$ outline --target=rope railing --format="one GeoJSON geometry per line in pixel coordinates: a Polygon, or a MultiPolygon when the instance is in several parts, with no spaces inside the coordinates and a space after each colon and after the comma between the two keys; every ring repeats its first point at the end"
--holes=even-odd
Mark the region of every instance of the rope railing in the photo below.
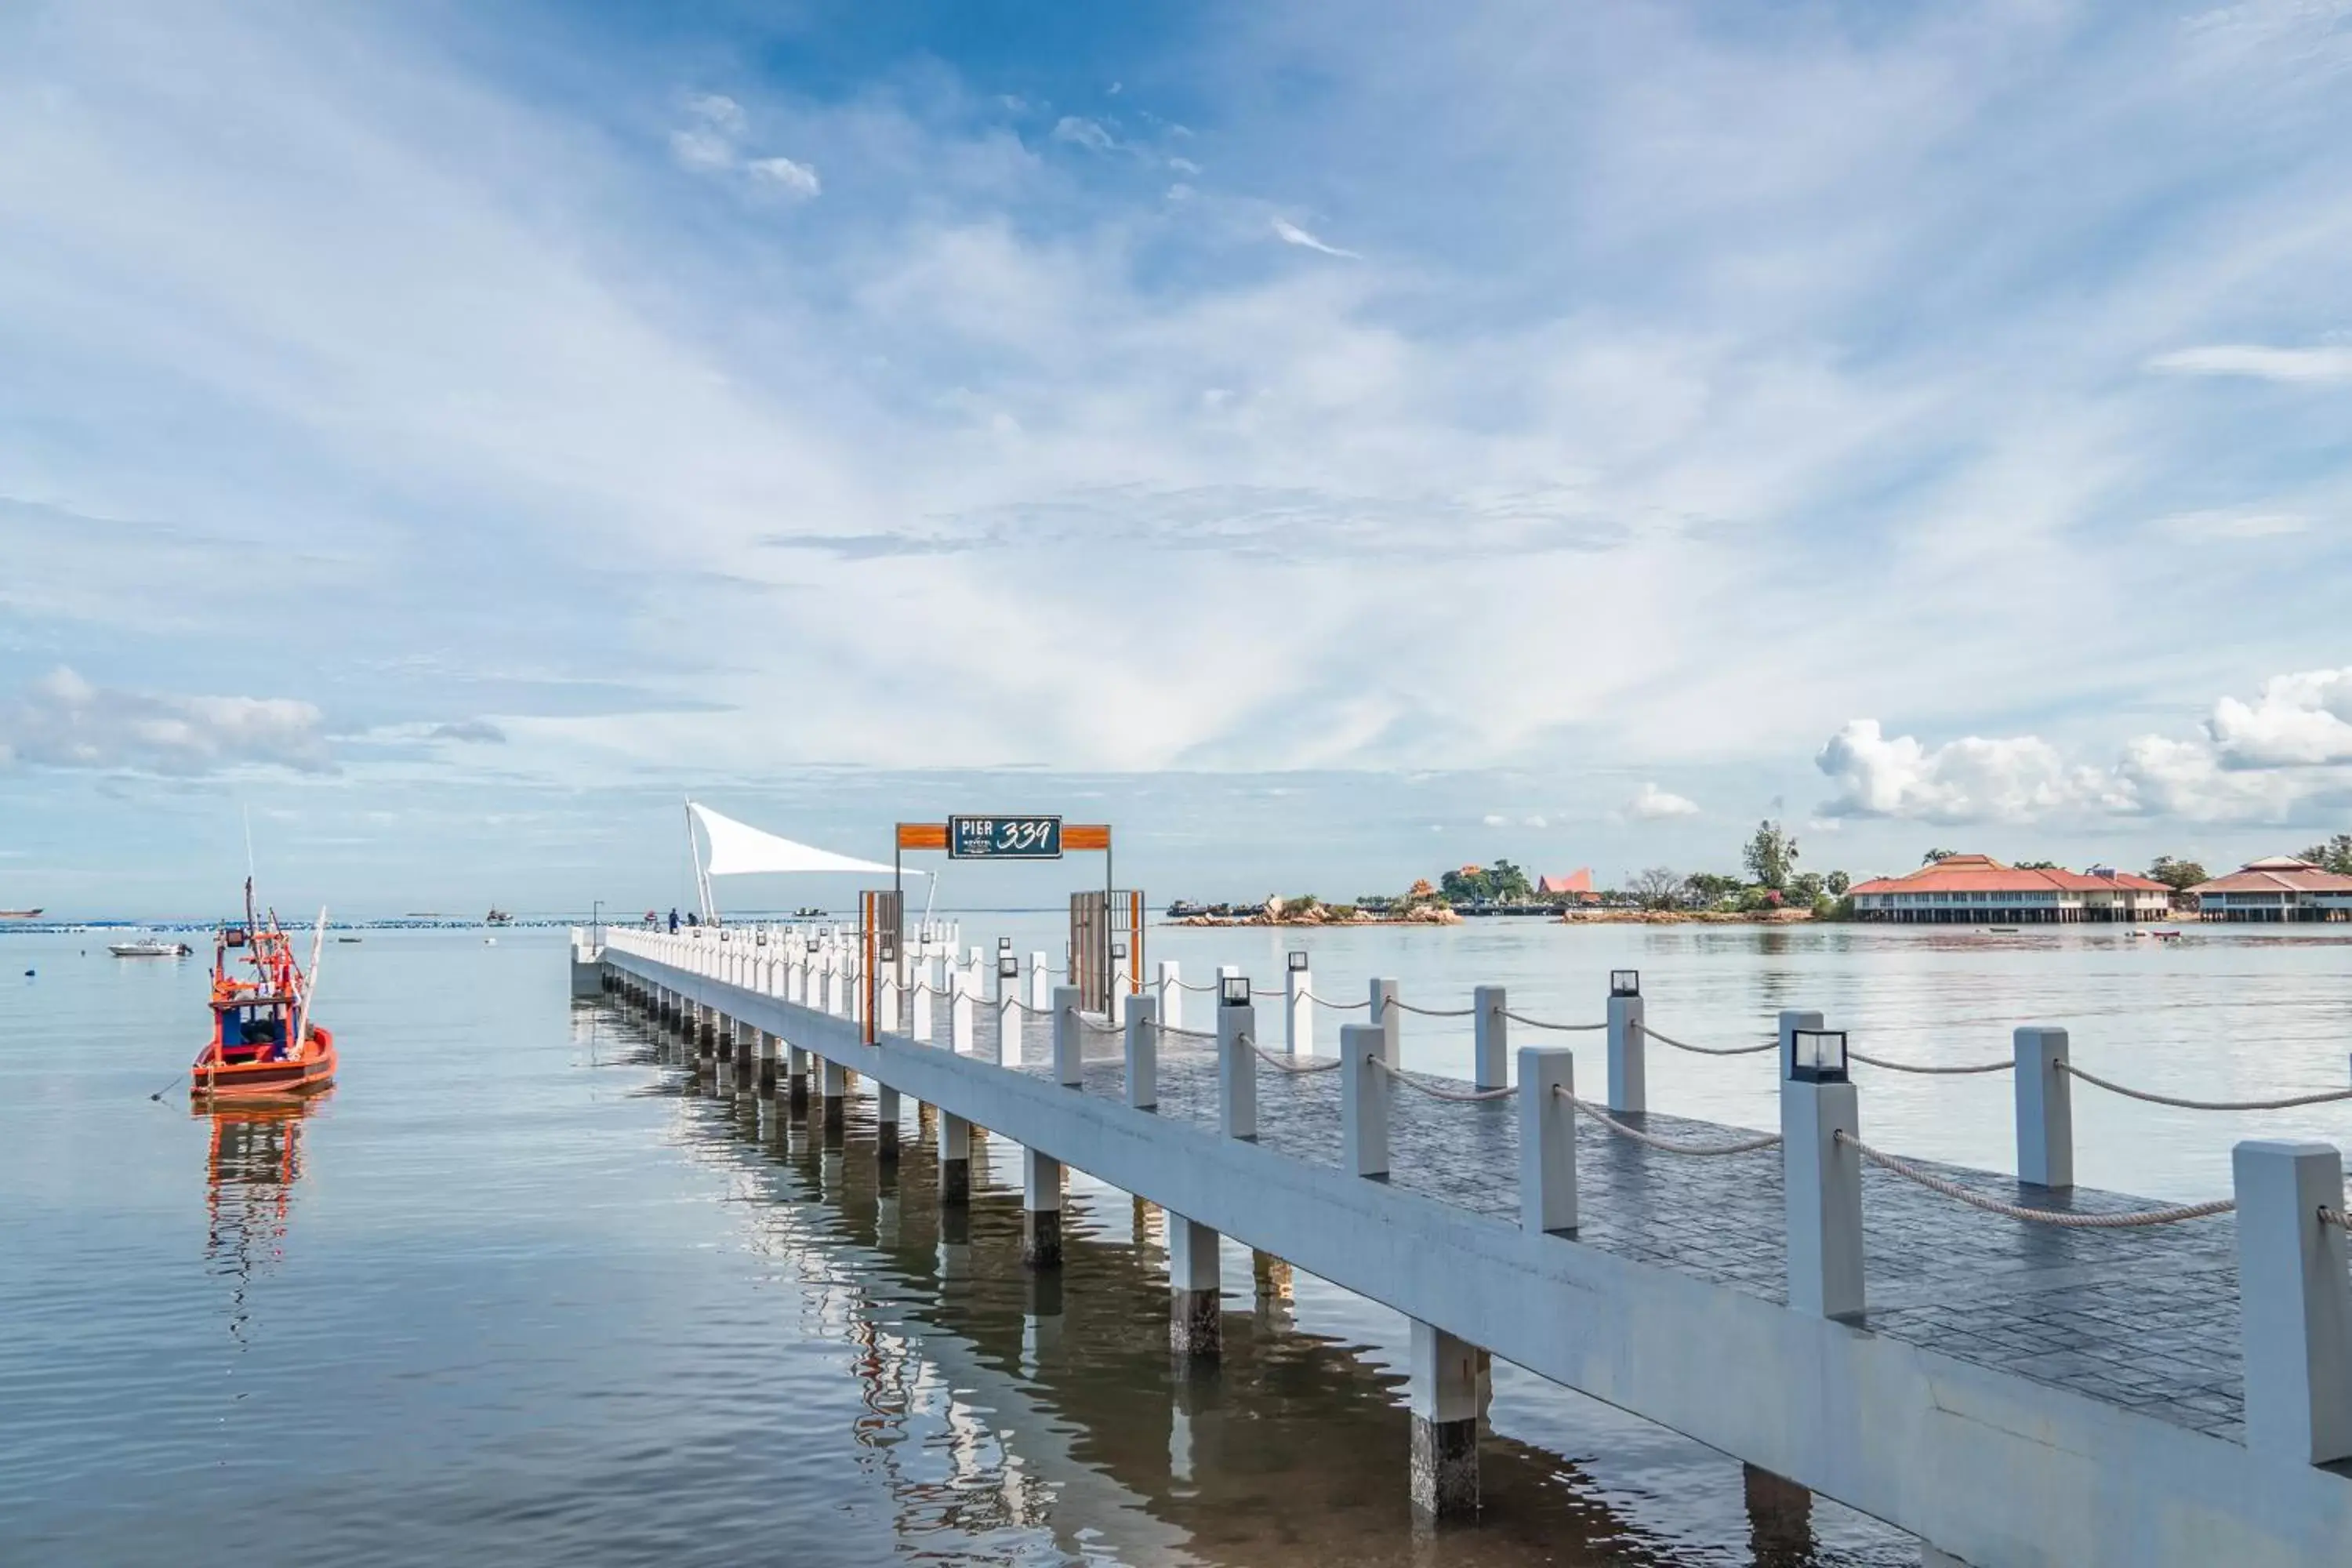
{"type": "Polygon", "coordinates": [[[1308,990],[1302,993],[1314,1004],[1336,1011],[1365,1009],[1370,1007],[1370,998],[1351,1003],[1340,1003],[1328,1000],[1308,990]]]}
{"type": "Polygon", "coordinates": [[[1947,1066],[1901,1062],[1870,1056],[1849,1049],[1848,1055],[1851,1059],[1889,1070],[1924,1075],[1969,1075],[2011,1070],[2016,1066],[2013,1058],[1982,1063],[1947,1066]]]}
{"type": "Polygon", "coordinates": [[[1456,1009],[1427,1009],[1410,1004],[1398,997],[1390,997],[1390,1004],[1405,1012],[1430,1017],[1461,1017],[1474,1016],[1476,1010],[1474,1006],[1456,1009]]]}
{"type": "Polygon", "coordinates": [[[1991,1198],[1925,1171],[1902,1159],[1875,1149],[1841,1129],[1833,1133],[1835,1142],[1852,1147],[1865,1162],[1978,1210],[2023,1221],[2064,1228],[2095,1229],[2127,1229],[2178,1223],[2233,1212],[2237,1205],[2234,1199],[2213,1200],[2202,1203],[2106,1214],[2084,1214],[2039,1209],[1991,1198]]]}
{"type": "Polygon", "coordinates": [[[1186,1038],[1213,1042],[1220,1038],[1214,1031],[1202,1031],[1185,1028],[1155,1020],[1154,1025],[1156,1032],[1163,1036],[1171,1035],[1186,1038]]]}
{"type": "Polygon", "coordinates": [[[1536,1029],[1560,1032],[1592,1032],[1608,1028],[1606,1022],[1572,1024],[1538,1019],[1506,1009],[1503,1016],[1507,1018],[1536,1029]]]}
{"type": "Polygon", "coordinates": [[[1093,1016],[1083,1012],[1079,1012],[1075,1015],[1081,1028],[1091,1033],[1116,1037],[1124,1035],[1124,1026],[1117,1023],[1097,1022],[1093,1016]]]}
{"type": "Polygon", "coordinates": [[[1508,1087],[1477,1090],[1453,1090],[1421,1081],[1419,1078],[1376,1057],[1368,1058],[1392,1079],[1433,1099],[1451,1102],[1466,1103],[1492,1101],[1510,1097],[1517,1091],[1508,1087]]]}
{"type": "Polygon", "coordinates": [[[1667,1152],[1696,1157],[1719,1157],[1753,1152],[1780,1144],[1781,1134],[1763,1133],[1723,1142],[1704,1143],[1668,1139],[1629,1125],[1609,1113],[1606,1110],[1572,1093],[1564,1086],[1555,1085],[1552,1092],[1612,1131],[1634,1142],[1667,1152]]]}
{"type": "Polygon", "coordinates": [[[2060,1064],[2063,1071],[2107,1090],[2132,1099],[2180,1109],[2212,1111],[2239,1111],[2280,1110],[2352,1100],[2352,1088],[2268,1100],[2239,1101],[2211,1101],[2170,1096],[2128,1087],[2097,1076],[2068,1062],[2060,1064]]]}
{"type": "Polygon", "coordinates": [[[2343,1209],[2323,1205],[2316,1211],[2322,1222],[2352,1232],[2352,1214],[2343,1209]]]}
{"type": "Polygon", "coordinates": [[[1647,1026],[1645,1022],[1636,1022],[1632,1026],[1646,1037],[1672,1047],[1700,1055],[1727,1057],[1755,1054],[1780,1048],[1778,1038],[1754,1045],[1739,1047],[1707,1047],[1686,1042],[1665,1035],[1647,1026]]]}
{"type": "Polygon", "coordinates": [[[1302,1058],[1282,1056],[1267,1051],[1248,1036],[1243,1036],[1243,1040],[1256,1056],[1283,1072],[1294,1075],[1304,1075],[1333,1070],[1344,1065],[1340,1058],[1302,1058]]]}

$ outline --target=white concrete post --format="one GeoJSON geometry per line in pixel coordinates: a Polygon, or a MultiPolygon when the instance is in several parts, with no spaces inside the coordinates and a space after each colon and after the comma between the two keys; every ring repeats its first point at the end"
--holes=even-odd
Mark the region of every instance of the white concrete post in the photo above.
{"type": "Polygon", "coordinates": [[[1342,1169],[1360,1177],[1387,1177],[1390,1167],[1388,1139],[1391,1087],[1389,1074],[1379,1066],[1383,1045],[1381,1031],[1372,1026],[1344,1025],[1340,1030],[1342,1169]]]}
{"type": "Polygon", "coordinates": [[[1574,1232],[1580,1225],[1575,1142],[1577,1110],[1565,1095],[1573,1093],[1573,1052],[1568,1047],[1525,1047],[1518,1052],[1520,1131],[1520,1184],[1522,1228],[1531,1232],[1574,1232]]]}
{"type": "Polygon", "coordinates": [[[899,994],[890,975],[886,973],[879,976],[880,983],[877,989],[875,1005],[877,1034],[897,1034],[901,1026],[899,994]]]}
{"type": "Polygon", "coordinates": [[[2335,1146],[2317,1142],[2244,1141],[2233,1148],[2247,1447],[2257,1453],[2290,1464],[2325,1464],[2352,1457],[2352,1284],[2347,1284],[2347,1231],[2318,1211],[2342,1212],[2345,1203],[2341,1154],[2335,1146]]]}
{"type": "Polygon", "coordinates": [[[1622,995],[1612,994],[1607,1002],[1608,1080],[1608,1107],[1614,1112],[1639,1112],[1646,1110],[1645,1064],[1645,1039],[1641,1026],[1645,1020],[1644,1004],[1640,994],[1622,995]]]}
{"type": "Polygon", "coordinates": [[[1029,973],[1029,1000],[1032,1007],[1043,1012],[1050,1005],[1051,978],[1046,953],[1041,951],[1030,953],[1029,973]]]}
{"type": "Polygon", "coordinates": [[[1034,1149],[1024,1149],[1024,1194],[1022,1262],[1032,1268],[1057,1267],[1062,1260],[1062,1237],[1061,1234],[1063,1172],[1060,1163],[1034,1149]]]}
{"type": "Polygon", "coordinates": [[[1124,1044],[1127,1103],[1134,1109],[1157,1110],[1158,1025],[1155,998],[1143,996],[1130,1008],[1126,1021],[1124,1044]]]}
{"type": "Polygon", "coordinates": [[[2064,1028],[2030,1026],[2017,1028],[2013,1035],[2013,1083],[2018,1178],[2021,1182],[2057,1189],[2074,1186],[2071,1083],[2066,1068],[2070,1039],[2064,1028]]]}
{"type": "Polygon", "coordinates": [[[1181,970],[1177,960],[1161,960],[1158,966],[1158,985],[1157,990],[1158,1017],[1171,1026],[1181,1026],[1182,1016],[1181,970]]]}
{"type": "Polygon", "coordinates": [[[1411,1496],[1415,1512],[1426,1518],[1454,1518],[1475,1513],[1479,1506],[1479,1478],[1476,1446],[1481,1357],[1478,1348],[1417,1319],[1411,1321],[1409,1354],[1411,1496]]]}
{"type": "Polygon", "coordinates": [[[1780,1013],[1781,1113],[1788,1305],[1793,1310],[1832,1318],[1855,1316],[1864,1310],[1861,1159],[1854,1147],[1836,1142],[1837,1131],[1858,1137],[1858,1100],[1852,1082],[1805,1082],[1789,1076],[1790,1039],[1794,1030],[1821,1028],[1821,1014],[1790,1010],[1780,1013]]]}
{"type": "Polygon", "coordinates": [[[826,960],[825,990],[825,1010],[829,1015],[840,1016],[845,1011],[846,994],[846,977],[843,971],[842,954],[836,950],[828,952],[826,960]]]}
{"type": "Polygon", "coordinates": [[[916,966],[910,998],[911,1021],[910,1037],[920,1043],[932,1040],[933,998],[929,982],[929,965],[927,962],[916,966]]]}
{"type": "Polygon", "coordinates": [[[826,1131],[839,1131],[845,1124],[847,1089],[845,1069],[842,1065],[828,1059],[822,1062],[820,1079],[823,1125],[826,1131]]]}
{"type": "Polygon", "coordinates": [[[1171,1291],[1171,1348],[1179,1354],[1212,1360],[1221,1355],[1222,1341],[1220,1236],[1214,1229],[1171,1212],[1166,1215],[1171,1291]]]}
{"type": "Polygon", "coordinates": [[[1255,1047],[1256,1041],[1255,1009],[1251,1003],[1227,1004],[1221,1000],[1217,1011],[1221,1131],[1225,1137],[1254,1142],[1257,1135],[1256,1075],[1255,1047]]]}
{"type": "Polygon", "coordinates": [[[1506,1086],[1508,1058],[1508,1028],[1505,986],[1479,986],[1474,988],[1474,1078],[1477,1089],[1499,1089],[1506,1086]]]}
{"type": "Polygon", "coordinates": [[[974,994],[978,984],[976,969],[950,964],[950,1041],[952,1049],[960,1054],[971,1055],[975,1047],[974,994]]]}
{"type": "Polygon", "coordinates": [[[1315,1054],[1311,970],[1305,968],[1286,968],[1285,984],[1286,1046],[1292,1056],[1311,1056],[1315,1054]]]}
{"type": "Polygon", "coordinates": [[[1382,1031],[1383,1039],[1381,1059],[1391,1067],[1402,1068],[1401,1033],[1402,1010],[1390,1005],[1398,994],[1398,984],[1394,979],[1374,978],[1370,981],[1367,1024],[1382,1031]]]}
{"type": "Polygon", "coordinates": [[[878,1160],[894,1161],[898,1157],[901,1109],[901,1096],[898,1090],[877,1082],[876,1089],[877,1106],[877,1154],[878,1160]]]}
{"type": "Polygon", "coordinates": [[[970,1202],[971,1125],[965,1120],[941,1110],[937,1116],[938,1202],[943,1207],[961,1207],[970,1202]]]}
{"type": "Polygon", "coordinates": [[[997,1007],[1000,1066],[1015,1067],[1022,1065],[1024,1017],[1020,1004],[1021,989],[1017,960],[1013,960],[1008,950],[999,961],[998,996],[997,1007]],[[1014,973],[1010,977],[1001,973],[1008,961],[1014,973]]]}
{"type": "Polygon", "coordinates": [[[1053,994],[1052,1062],[1056,1083],[1075,1089],[1083,1085],[1082,1025],[1079,1017],[1082,989],[1076,985],[1055,986],[1053,994]]]}

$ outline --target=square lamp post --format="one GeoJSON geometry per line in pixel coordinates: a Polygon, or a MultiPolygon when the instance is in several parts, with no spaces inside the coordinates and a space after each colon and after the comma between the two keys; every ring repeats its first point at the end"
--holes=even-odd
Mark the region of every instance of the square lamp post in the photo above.
{"type": "Polygon", "coordinates": [[[1610,971],[1610,994],[1613,996],[1638,996],[1640,993],[1639,971],[1627,969],[1610,971]]]}
{"type": "Polygon", "coordinates": [[[1240,974],[1228,974],[1220,977],[1220,1004],[1226,1006],[1247,1006],[1251,1000],[1251,990],[1248,976],[1240,974]]]}
{"type": "Polygon", "coordinates": [[[1836,1083],[1848,1081],[1847,1033],[1842,1030],[1796,1029],[1790,1031],[1787,1078],[1793,1081],[1811,1083],[1836,1083]]]}
{"type": "Polygon", "coordinates": [[[1308,965],[1308,954],[1305,949],[1289,951],[1286,955],[1286,968],[1292,972],[1305,972],[1308,965]]]}

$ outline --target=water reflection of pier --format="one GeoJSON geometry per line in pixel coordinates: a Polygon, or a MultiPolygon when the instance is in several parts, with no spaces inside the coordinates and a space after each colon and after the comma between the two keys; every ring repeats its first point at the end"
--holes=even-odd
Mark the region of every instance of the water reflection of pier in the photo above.
{"type": "MultiPolygon", "coordinates": [[[[854,1100],[841,1129],[790,1109],[789,1100],[702,1092],[688,1053],[654,1042],[633,1058],[684,1069],[655,1089],[696,1105],[685,1120],[688,1147],[727,1175],[759,1246],[800,1274],[805,1331],[851,1342],[867,1412],[856,1435],[891,1493],[909,1543],[942,1529],[971,1536],[1037,1530],[1072,1553],[1106,1546],[1126,1561],[1664,1563],[1692,1561],[1695,1544],[1629,1515],[1562,1456],[1489,1432],[1481,1441],[1486,1525],[1476,1531],[1417,1532],[1407,1496],[1366,1479],[1393,1467],[1410,1420],[1397,1393],[1404,1380],[1352,1346],[1296,1330],[1279,1275],[1249,1313],[1228,1313],[1222,1363],[1212,1369],[1170,1358],[1164,1233],[1159,1213],[1111,1189],[1072,1189],[1061,1269],[1024,1268],[1017,1152],[1001,1143],[976,1160],[969,1206],[941,1206],[932,1142],[906,1138],[895,1161],[879,1158],[870,1100],[854,1100]],[[937,1473],[905,1458],[909,1447],[928,1450],[937,1473]]],[[[1771,1568],[1814,1563],[1809,1494],[1751,1470],[1747,1479],[1748,1561],[1771,1568]]]]}

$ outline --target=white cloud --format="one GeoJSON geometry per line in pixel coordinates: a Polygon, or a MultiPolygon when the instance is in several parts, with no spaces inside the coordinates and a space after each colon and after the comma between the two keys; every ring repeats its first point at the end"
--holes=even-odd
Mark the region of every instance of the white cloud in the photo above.
{"type": "Polygon", "coordinates": [[[691,94],[685,102],[688,113],[721,132],[730,134],[740,134],[746,129],[747,120],[741,106],[736,100],[723,94],[691,94]]]}
{"type": "Polygon", "coordinates": [[[1051,134],[1054,140],[1101,153],[1117,150],[1118,143],[1104,127],[1092,120],[1076,116],[1064,116],[1058,120],[1051,134]]]}
{"type": "Polygon", "coordinates": [[[1531,815],[1523,819],[1523,826],[1539,829],[1549,827],[1548,820],[1544,816],[1538,815],[1531,815]]]}
{"type": "Polygon", "coordinates": [[[817,172],[813,166],[784,156],[770,156],[751,161],[746,166],[746,173],[753,178],[795,199],[809,199],[820,195],[821,185],[817,172]]]}
{"type": "Polygon", "coordinates": [[[2179,541],[2200,542],[2283,537],[2309,532],[2313,521],[2308,515],[2291,511],[2235,509],[2213,509],[2171,514],[2158,521],[2157,528],[2179,541]]]}
{"type": "Polygon", "coordinates": [[[509,740],[506,732],[497,724],[482,718],[436,724],[427,731],[426,738],[430,740],[443,740],[467,743],[503,744],[509,740]]]}
{"type": "Polygon", "coordinates": [[[1653,782],[1645,782],[1625,809],[1633,816],[1643,820],[1661,820],[1698,815],[1701,809],[1696,802],[1683,796],[1662,790],[1653,782]]]}
{"type": "Polygon", "coordinates": [[[2352,763],[2352,667],[2276,676],[2266,681],[2252,705],[2229,696],[2221,699],[2205,726],[2222,766],[2233,768],[2283,767],[2352,763]]]}
{"type": "Polygon", "coordinates": [[[2352,347],[2285,348],[2244,344],[2220,344],[2179,350],[2157,356],[2147,363],[2151,370],[2173,374],[2241,377],[2287,383],[2324,383],[2352,380],[2352,347]]]}
{"type": "Polygon", "coordinates": [[[1361,259],[1360,253],[1329,245],[1306,230],[1276,216],[1272,221],[1273,232],[1286,244],[1317,251],[1330,256],[1352,259],[1361,259]]]}
{"type": "Polygon", "coordinates": [[[1912,736],[1885,737],[1874,720],[1854,720],[1832,735],[1816,756],[1817,767],[1838,785],[1838,793],[1821,808],[1825,816],[1904,818],[1954,825],[1991,821],[2021,823],[2069,808],[2126,806],[2129,800],[2095,770],[2068,764],[2054,746],[2034,736],[1997,739],[1967,737],[1930,749],[1912,736]]]}
{"type": "Polygon", "coordinates": [[[737,159],[734,145],[727,136],[717,131],[704,128],[673,130],[668,140],[673,156],[681,167],[698,173],[714,173],[732,168],[737,159]]]}
{"type": "Polygon", "coordinates": [[[1508,826],[1510,820],[1506,815],[1488,813],[1481,817],[1482,826],[1489,827],[1500,827],[1508,826]]]}
{"type": "Polygon", "coordinates": [[[311,704],[295,700],[222,696],[179,696],[99,687],[62,666],[30,683],[16,700],[0,704],[0,765],[12,761],[36,766],[69,769],[126,769],[175,774],[201,773],[240,763],[272,763],[310,772],[330,766],[323,744],[320,712],[311,704]]]}
{"type": "Polygon", "coordinates": [[[1202,171],[1201,165],[1190,159],[1180,156],[1167,158],[1167,167],[1175,172],[1190,175],[1199,175],[1202,171]]]}

